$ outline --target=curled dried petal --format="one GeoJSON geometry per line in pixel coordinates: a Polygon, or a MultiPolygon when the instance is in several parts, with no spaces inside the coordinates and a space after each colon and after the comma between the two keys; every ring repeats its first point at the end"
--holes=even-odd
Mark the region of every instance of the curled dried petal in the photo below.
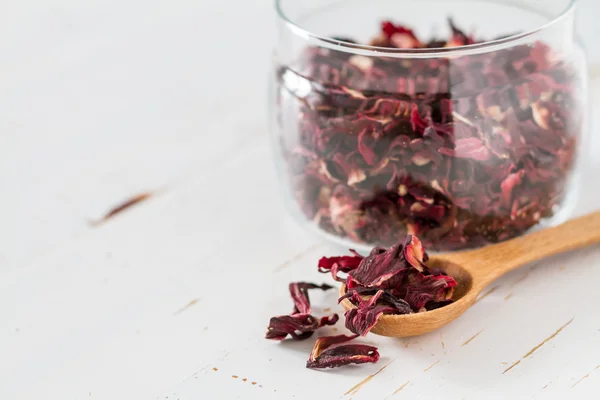
{"type": "Polygon", "coordinates": [[[456,281],[451,277],[444,275],[425,275],[419,272],[409,274],[406,280],[402,285],[401,290],[404,294],[403,297],[411,307],[413,311],[420,311],[428,308],[429,302],[441,302],[450,301],[453,293],[453,289],[456,285],[456,281]]]}
{"type": "Polygon", "coordinates": [[[369,306],[362,306],[348,310],[345,314],[346,321],[345,325],[348,330],[361,336],[366,336],[377,323],[380,317],[385,314],[397,314],[396,309],[395,308],[383,305],[373,305],[369,306]]]}
{"type": "Polygon", "coordinates": [[[302,340],[309,337],[319,328],[326,325],[333,325],[338,321],[339,317],[335,314],[318,319],[311,315],[310,301],[308,295],[308,290],[313,289],[330,290],[332,286],[325,284],[320,285],[304,282],[295,282],[289,284],[289,291],[294,303],[294,309],[291,315],[277,316],[270,319],[265,338],[275,340],[284,340],[288,335],[297,340],[302,340]]]}
{"type": "Polygon", "coordinates": [[[380,248],[376,248],[365,258],[361,262],[358,268],[353,270],[349,273],[349,277],[355,282],[362,286],[369,287],[378,287],[398,273],[407,268],[407,263],[403,256],[403,244],[397,244],[387,250],[380,248]]]}
{"type": "Polygon", "coordinates": [[[345,279],[339,277],[339,272],[347,273],[357,268],[364,257],[354,251],[355,250],[349,249],[355,255],[353,256],[325,257],[321,258],[318,263],[318,272],[325,273],[331,272],[333,279],[340,282],[345,282],[345,279]]]}
{"type": "Polygon", "coordinates": [[[340,302],[345,299],[349,299],[356,305],[355,299],[357,299],[356,295],[361,297],[378,295],[377,302],[378,304],[385,305],[395,308],[397,310],[397,314],[407,314],[411,312],[411,309],[408,303],[404,300],[398,298],[389,292],[376,288],[357,287],[347,291],[345,295],[341,296],[338,300],[340,302]]]}
{"type": "Polygon", "coordinates": [[[396,298],[392,295],[382,290],[378,290],[372,297],[365,299],[360,295],[368,292],[364,290],[354,290],[349,293],[352,301],[356,307],[349,310],[345,313],[346,323],[346,328],[355,333],[364,336],[376,325],[380,317],[384,314],[407,314],[411,312],[411,309],[407,302],[396,298]],[[385,300],[380,301],[385,294],[385,300]]]}
{"type": "Polygon", "coordinates": [[[421,242],[417,237],[413,235],[408,235],[404,248],[404,255],[409,264],[420,272],[423,272],[424,260],[426,257],[426,255],[421,242]]]}
{"type": "Polygon", "coordinates": [[[376,347],[360,344],[355,344],[343,345],[347,342],[355,339],[357,335],[350,336],[342,335],[337,336],[321,337],[316,342],[306,365],[307,368],[315,369],[322,368],[331,368],[338,367],[350,364],[375,363],[379,360],[379,354],[376,347]]]}
{"type": "Polygon", "coordinates": [[[320,321],[319,322],[319,327],[335,325],[339,320],[339,316],[336,314],[332,314],[334,315],[321,317],[320,321]]]}
{"type": "Polygon", "coordinates": [[[312,283],[302,282],[295,282],[289,284],[289,288],[290,294],[294,302],[295,306],[294,313],[307,314],[311,314],[310,302],[308,294],[308,289],[320,289],[326,291],[334,287],[327,284],[317,285],[312,283]]]}
{"type": "Polygon", "coordinates": [[[309,362],[315,361],[322,353],[325,349],[334,345],[344,343],[352,340],[358,337],[358,335],[353,335],[349,336],[343,335],[338,335],[336,336],[332,336],[322,337],[318,338],[309,357],[309,362]]]}
{"type": "Polygon", "coordinates": [[[289,335],[296,340],[303,340],[309,338],[320,325],[320,322],[316,318],[309,314],[294,314],[292,315],[286,315],[271,318],[265,336],[266,339],[279,340],[283,340],[289,335]]]}

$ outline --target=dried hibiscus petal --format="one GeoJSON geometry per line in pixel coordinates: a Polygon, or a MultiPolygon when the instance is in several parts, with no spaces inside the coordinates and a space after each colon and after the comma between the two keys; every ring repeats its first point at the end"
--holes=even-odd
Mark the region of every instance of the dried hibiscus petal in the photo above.
{"type": "Polygon", "coordinates": [[[378,287],[398,273],[406,268],[406,264],[402,254],[403,247],[400,243],[387,250],[383,248],[374,248],[366,258],[362,260],[358,268],[350,272],[349,277],[351,280],[350,286],[353,284],[368,287],[378,287]]]}
{"type": "Polygon", "coordinates": [[[411,312],[410,305],[404,300],[400,299],[388,292],[377,288],[370,288],[359,287],[346,291],[348,292],[337,300],[340,302],[345,299],[350,299],[357,306],[355,295],[362,296],[369,296],[378,295],[377,303],[390,306],[394,308],[398,311],[397,314],[407,314],[411,312]]]}
{"type": "Polygon", "coordinates": [[[339,319],[338,315],[326,316],[319,319],[311,315],[311,310],[308,290],[313,289],[329,290],[333,287],[326,284],[320,285],[304,282],[297,282],[289,284],[289,291],[294,303],[294,311],[289,315],[277,316],[270,319],[265,338],[275,340],[284,340],[288,335],[294,339],[301,340],[309,338],[317,329],[326,325],[334,325],[339,319]]]}
{"type": "Polygon", "coordinates": [[[359,335],[364,336],[376,325],[380,317],[385,314],[405,314],[432,310],[451,303],[454,288],[457,284],[454,279],[439,270],[431,269],[427,266],[428,256],[420,240],[415,235],[409,235],[404,243],[399,243],[387,249],[378,247],[374,248],[368,256],[361,260],[358,266],[353,265],[346,280],[346,292],[338,301],[349,300],[354,306],[345,313],[346,323],[346,328],[359,335]]]}
{"type": "Polygon", "coordinates": [[[309,314],[294,314],[292,315],[286,315],[271,318],[265,336],[266,339],[281,340],[285,339],[289,335],[294,339],[299,340],[306,339],[313,335],[315,330],[319,328],[320,322],[316,318],[309,314]]]}
{"type": "Polygon", "coordinates": [[[339,316],[336,314],[332,314],[334,315],[321,317],[319,321],[319,327],[335,325],[339,320],[339,316]]]}
{"type": "Polygon", "coordinates": [[[405,244],[404,249],[404,256],[410,265],[415,268],[421,272],[423,271],[424,262],[427,261],[427,256],[420,240],[418,240],[416,236],[409,235],[405,244]]]}
{"type": "Polygon", "coordinates": [[[308,295],[308,289],[320,289],[325,291],[334,287],[326,284],[318,285],[312,283],[302,282],[296,282],[294,283],[290,283],[289,288],[290,293],[295,305],[294,313],[309,314],[311,311],[310,305],[310,301],[308,295]]]}
{"type": "Polygon", "coordinates": [[[365,287],[385,287],[389,286],[385,282],[391,279],[397,275],[403,273],[411,267],[422,273],[424,266],[424,260],[428,259],[419,239],[413,235],[408,235],[404,244],[400,243],[393,246],[387,250],[378,247],[374,248],[369,256],[362,260],[357,269],[351,271],[349,275],[351,282],[349,285],[350,288],[357,285],[365,287]]]}
{"type": "Polygon", "coordinates": [[[399,300],[395,303],[401,305],[402,309],[386,304],[378,304],[378,300],[385,291],[379,290],[376,294],[367,300],[364,300],[355,290],[352,294],[352,299],[356,306],[345,313],[346,323],[346,328],[359,335],[364,336],[375,326],[382,314],[405,314],[410,313],[411,309],[405,301],[403,305],[399,300]]]}
{"type": "Polygon", "coordinates": [[[456,285],[456,281],[451,277],[444,275],[425,275],[417,270],[412,273],[407,275],[398,291],[399,295],[406,300],[413,310],[418,311],[423,311],[427,310],[430,303],[437,303],[449,301],[452,297],[453,289],[456,285]]]}
{"type": "Polygon", "coordinates": [[[357,268],[364,257],[355,252],[354,250],[350,249],[350,252],[354,254],[353,256],[325,257],[321,258],[318,263],[318,271],[324,273],[331,272],[332,276],[336,281],[345,282],[345,279],[340,278],[338,272],[347,273],[357,268]]]}
{"type": "Polygon", "coordinates": [[[326,368],[333,368],[351,364],[376,363],[380,357],[376,347],[360,344],[342,344],[355,339],[357,335],[350,336],[342,335],[336,336],[320,337],[316,342],[305,367],[313,369],[326,368]]]}

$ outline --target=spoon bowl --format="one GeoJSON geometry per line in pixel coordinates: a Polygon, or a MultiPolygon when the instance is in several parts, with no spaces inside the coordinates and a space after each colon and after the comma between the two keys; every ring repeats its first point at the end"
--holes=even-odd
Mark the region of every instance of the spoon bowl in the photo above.
{"type": "MultiPolygon", "coordinates": [[[[443,307],[430,311],[400,315],[382,315],[371,331],[376,334],[393,337],[405,337],[421,335],[436,330],[456,319],[475,303],[478,295],[495,280],[506,273],[524,265],[557,254],[587,246],[600,243],[600,211],[572,220],[558,226],[538,231],[522,237],[478,249],[440,255],[431,258],[428,262],[431,268],[439,268],[457,281],[452,297],[453,303],[443,307]]],[[[347,298],[340,303],[347,310],[355,307],[347,298]]],[[[341,285],[340,296],[346,294],[346,285],[341,285]]]]}

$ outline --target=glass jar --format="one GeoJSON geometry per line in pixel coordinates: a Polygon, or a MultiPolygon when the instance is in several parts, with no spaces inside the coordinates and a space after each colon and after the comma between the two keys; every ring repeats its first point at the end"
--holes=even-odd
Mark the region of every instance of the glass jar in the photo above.
{"type": "Polygon", "coordinates": [[[517,237],[536,227],[552,225],[564,220],[574,205],[581,151],[587,131],[587,74],[584,52],[574,36],[574,2],[570,0],[547,2],[536,0],[507,1],[401,0],[277,0],[278,38],[271,88],[273,145],[288,208],[299,221],[332,239],[353,248],[366,249],[377,245],[388,246],[404,239],[407,234],[416,234],[429,250],[444,251],[476,247],[517,237]],[[474,30],[474,34],[463,32],[462,27],[474,30]]]}

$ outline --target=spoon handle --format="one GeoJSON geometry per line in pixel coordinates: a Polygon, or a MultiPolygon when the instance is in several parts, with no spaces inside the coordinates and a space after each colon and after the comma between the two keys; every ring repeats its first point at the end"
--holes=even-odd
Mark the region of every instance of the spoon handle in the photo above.
{"type": "Polygon", "coordinates": [[[461,252],[449,257],[453,261],[459,263],[469,270],[475,279],[487,284],[504,274],[512,270],[534,261],[594,244],[600,243],[600,211],[592,213],[569,221],[555,227],[545,229],[511,240],[472,251],[461,252]]]}

